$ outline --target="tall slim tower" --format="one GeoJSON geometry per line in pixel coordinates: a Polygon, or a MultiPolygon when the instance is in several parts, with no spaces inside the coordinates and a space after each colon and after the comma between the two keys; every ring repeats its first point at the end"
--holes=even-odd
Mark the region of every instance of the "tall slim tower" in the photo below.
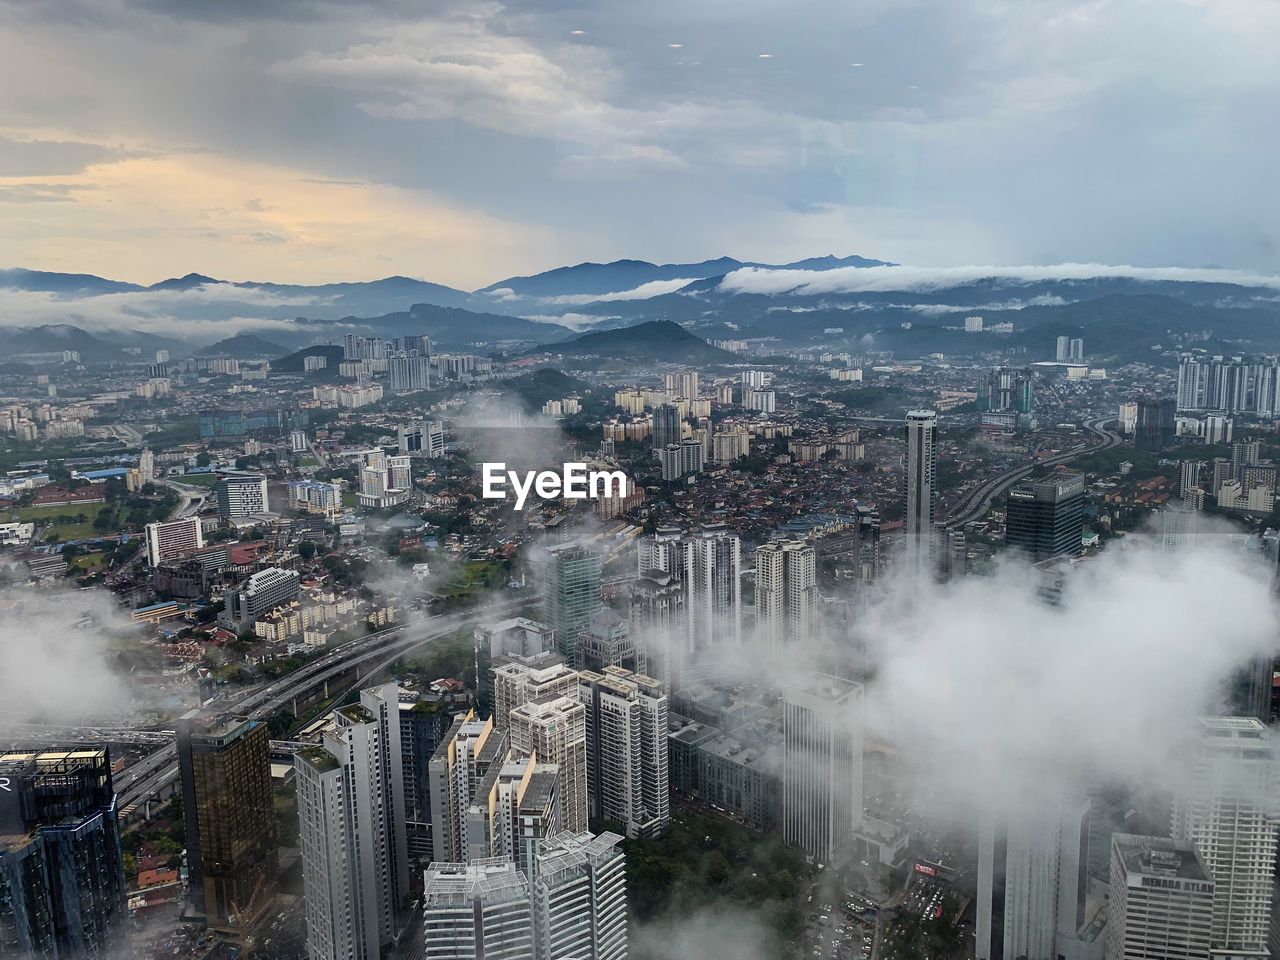
{"type": "Polygon", "coordinates": [[[255,928],[270,911],[277,892],[276,824],[272,798],[269,739],[266,724],[251,720],[224,719],[207,724],[184,718],[177,723],[177,746],[185,823],[190,896],[194,907],[211,929],[228,932],[255,928]]]}
{"type": "Polygon", "coordinates": [[[681,439],[681,423],[680,408],[673,404],[663,403],[654,408],[653,415],[652,446],[655,455],[664,450],[671,444],[678,444],[681,439]]]}
{"type": "Polygon", "coordinates": [[[307,748],[295,755],[307,923],[307,943],[310,960],[375,960],[398,932],[401,903],[408,892],[404,800],[400,766],[399,697],[387,697],[377,688],[361,693],[361,702],[334,710],[335,728],[326,735],[322,746],[307,748]]]}
{"type": "Polygon", "coordinates": [[[906,546],[909,561],[916,570],[923,569],[930,552],[929,539],[932,535],[935,509],[937,418],[936,412],[931,410],[913,410],[906,414],[906,435],[907,439],[905,525],[906,546]]]}
{"type": "Polygon", "coordinates": [[[1190,752],[1181,790],[1174,796],[1172,837],[1195,846],[1215,880],[1212,938],[1213,950],[1265,955],[1277,848],[1277,802],[1280,798],[1280,773],[1268,728],[1255,718],[1231,717],[1202,717],[1200,737],[1190,752]]]}
{"type": "Polygon", "coordinates": [[[544,603],[547,625],[555,631],[559,651],[570,662],[576,662],[576,643],[579,633],[588,628],[592,619],[600,610],[602,605],[600,596],[602,559],[599,553],[579,544],[565,544],[548,548],[544,565],[544,603]]]}
{"type": "Polygon", "coordinates": [[[1022,551],[1032,562],[1061,557],[1073,557],[1081,554],[1086,498],[1083,474],[1053,473],[1018,483],[1008,491],[1006,507],[1006,543],[1009,548],[1022,551]]]}
{"type": "Polygon", "coordinates": [[[511,750],[536,757],[541,762],[557,764],[560,769],[561,822],[564,829],[574,832],[586,831],[588,822],[586,710],[576,697],[565,696],[528,703],[512,710],[509,716],[511,750]]]}
{"type": "Polygon", "coordinates": [[[816,672],[783,692],[784,767],[783,798],[784,837],[788,843],[801,848],[811,857],[828,863],[863,818],[863,751],[862,684],[816,672]]]}
{"type": "Polygon", "coordinates": [[[816,596],[816,552],[813,546],[803,541],[789,540],[775,540],[761,546],[756,553],[756,577],[755,600],[759,639],[763,648],[775,654],[788,650],[807,649],[812,639],[812,619],[816,596]]]}

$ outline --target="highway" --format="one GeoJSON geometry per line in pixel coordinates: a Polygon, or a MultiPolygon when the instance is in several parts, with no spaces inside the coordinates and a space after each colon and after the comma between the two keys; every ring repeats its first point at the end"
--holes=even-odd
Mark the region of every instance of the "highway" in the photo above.
{"type": "MultiPolygon", "coordinates": [[[[262,720],[331,679],[366,661],[382,658],[362,674],[362,678],[372,676],[413,650],[453,632],[478,618],[480,611],[470,609],[397,626],[348,643],[268,685],[216,706],[216,712],[262,720]]],[[[170,785],[178,776],[176,745],[169,743],[127,769],[117,783],[118,805],[122,817],[128,817],[138,806],[170,785]]],[[[501,619],[528,605],[532,601],[520,600],[499,604],[484,610],[484,618],[501,619]]]]}
{"type": "Polygon", "coordinates": [[[1114,447],[1123,441],[1120,436],[1104,428],[1103,424],[1111,417],[1095,419],[1084,424],[1084,428],[1092,437],[1091,441],[1056,455],[1021,466],[1010,468],[983,482],[963,496],[950,510],[945,520],[947,526],[957,528],[982,517],[997,498],[1026,476],[1056,465],[1066,463],[1085,453],[1114,447]]]}

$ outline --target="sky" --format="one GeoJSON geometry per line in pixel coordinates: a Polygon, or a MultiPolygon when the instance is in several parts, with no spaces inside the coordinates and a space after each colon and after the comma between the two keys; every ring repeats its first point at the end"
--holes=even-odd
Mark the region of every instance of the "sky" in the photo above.
{"type": "Polygon", "coordinates": [[[311,283],[404,274],[467,288],[572,262],[630,257],[670,262],[723,256],[778,262],[833,252],[922,265],[1100,263],[1274,271],[1280,268],[1280,127],[1273,108],[1280,93],[1280,5],[1270,0],[705,0],[528,0],[512,7],[490,2],[167,0],[0,1],[0,266],[96,273],[142,283],[195,271],[229,279],[311,283]]]}

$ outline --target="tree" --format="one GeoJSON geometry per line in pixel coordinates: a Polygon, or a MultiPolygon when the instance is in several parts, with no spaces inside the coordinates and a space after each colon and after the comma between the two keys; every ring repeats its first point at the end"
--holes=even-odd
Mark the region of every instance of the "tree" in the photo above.
{"type": "Polygon", "coordinates": [[[309,540],[302,540],[298,546],[298,553],[301,559],[308,561],[314,557],[317,551],[316,544],[309,540]]]}

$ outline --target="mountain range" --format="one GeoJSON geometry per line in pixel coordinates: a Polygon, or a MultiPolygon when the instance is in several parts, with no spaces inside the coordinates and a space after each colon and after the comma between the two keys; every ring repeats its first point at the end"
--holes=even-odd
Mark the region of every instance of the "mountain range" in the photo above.
{"type": "Polygon", "coordinates": [[[517,353],[554,348],[562,353],[607,355],[635,335],[584,341],[581,337],[662,321],[639,339],[671,340],[680,328],[700,339],[765,339],[781,347],[815,344],[834,349],[876,349],[917,356],[932,352],[967,355],[1017,345],[1040,357],[1058,331],[1088,338],[1100,357],[1149,358],[1151,344],[1172,334],[1224,344],[1224,349],[1280,350],[1280,279],[1217,269],[1137,268],[1071,264],[1041,267],[921,269],[858,256],[824,256],[776,265],[724,257],[691,263],[653,263],[637,260],[575,264],[527,276],[506,278],[472,292],[401,276],[363,282],[299,285],[252,281],[229,282],[195,272],[144,286],[85,274],[0,269],[0,341],[12,354],[77,349],[85,362],[129,362],[166,348],[174,358],[194,354],[277,358],[318,341],[339,342],[346,333],[390,337],[425,333],[441,350],[517,353]],[[963,335],[961,317],[971,313],[1014,324],[1015,333],[1001,340],[963,335]]]}

